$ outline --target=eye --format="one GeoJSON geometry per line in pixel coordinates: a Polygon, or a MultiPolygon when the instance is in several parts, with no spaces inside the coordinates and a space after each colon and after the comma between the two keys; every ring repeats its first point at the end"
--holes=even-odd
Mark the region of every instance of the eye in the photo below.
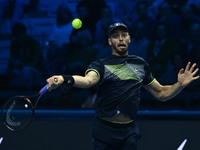
{"type": "Polygon", "coordinates": [[[118,38],[119,36],[119,34],[114,34],[113,33],[112,38],[118,38]]]}
{"type": "Polygon", "coordinates": [[[120,37],[125,38],[127,37],[127,33],[125,32],[123,33],[114,33],[112,34],[112,38],[116,39],[120,37]]]}
{"type": "Polygon", "coordinates": [[[125,38],[127,35],[127,33],[122,33],[121,36],[125,38]]]}

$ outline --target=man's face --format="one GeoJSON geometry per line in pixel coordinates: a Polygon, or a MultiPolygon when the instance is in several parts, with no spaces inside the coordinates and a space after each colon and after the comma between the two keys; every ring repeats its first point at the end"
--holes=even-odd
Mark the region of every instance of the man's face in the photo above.
{"type": "Polygon", "coordinates": [[[112,47],[112,51],[113,55],[121,56],[125,56],[128,55],[128,49],[130,42],[130,36],[128,32],[123,30],[119,28],[117,30],[116,28],[108,39],[109,46],[110,44],[112,47]]]}

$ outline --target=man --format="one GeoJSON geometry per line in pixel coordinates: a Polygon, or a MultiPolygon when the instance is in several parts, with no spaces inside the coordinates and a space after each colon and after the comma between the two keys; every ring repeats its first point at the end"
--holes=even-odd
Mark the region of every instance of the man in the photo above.
{"type": "Polygon", "coordinates": [[[50,77],[47,81],[49,84],[47,88],[50,91],[56,88],[63,83],[67,83],[79,88],[88,88],[98,84],[99,86],[97,101],[96,115],[93,130],[93,142],[95,150],[137,150],[137,145],[140,135],[134,121],[137,112],[140,99],[140,89],[142,86],[148,91],[157,99],[161,101],[166,101],[175,96],[185,88],[191,82],[199,78],[199,76],[195,76],[199,69],[195,69],[196,64],[188,63],[185,69],[181,69],[178,75],[178,82],[173,85],[162,86],[156,79],[154,79],[150,71],[150,68],[147,62],[138,56],[128,56],[128,47],[131,41],[129,33],[126,25],[122,23],[116,23],[109,26],[108,33],[108,42],[112,49],[112,56],[99,60],[95,61],[90,64],[85,76],[73,75],[59,75],[50,77]],[[56,78],[58,82],[54,82],[56,78]]]}

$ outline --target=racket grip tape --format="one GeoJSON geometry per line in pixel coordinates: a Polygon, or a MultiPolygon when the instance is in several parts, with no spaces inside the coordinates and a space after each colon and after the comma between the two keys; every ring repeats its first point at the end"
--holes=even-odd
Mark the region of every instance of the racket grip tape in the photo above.
{"type": "Polygon", "coordinates": [[[42,95],[47,92],[47,88],[48,84],[46,84],[39,92],[40,95],[42,95]]]}
{"type": "MultiPolygon", "coordinates": [[[[48,91],[47,88],[48,84],[46,84],[39,92],[40,95],[42,95],[48,91]]],[[[55,83],[59,81],[58,80],[57,78],[54,78],[54,81],[55,83]]]]}

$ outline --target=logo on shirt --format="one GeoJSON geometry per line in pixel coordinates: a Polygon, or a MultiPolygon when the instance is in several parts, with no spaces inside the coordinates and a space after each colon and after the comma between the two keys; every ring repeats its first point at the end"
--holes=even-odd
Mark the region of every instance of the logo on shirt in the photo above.
{"type": "Polygon", "coordinates": [[[138,71],[137,68],[135,68],[133,69],[137,72],[138,71]]]}

